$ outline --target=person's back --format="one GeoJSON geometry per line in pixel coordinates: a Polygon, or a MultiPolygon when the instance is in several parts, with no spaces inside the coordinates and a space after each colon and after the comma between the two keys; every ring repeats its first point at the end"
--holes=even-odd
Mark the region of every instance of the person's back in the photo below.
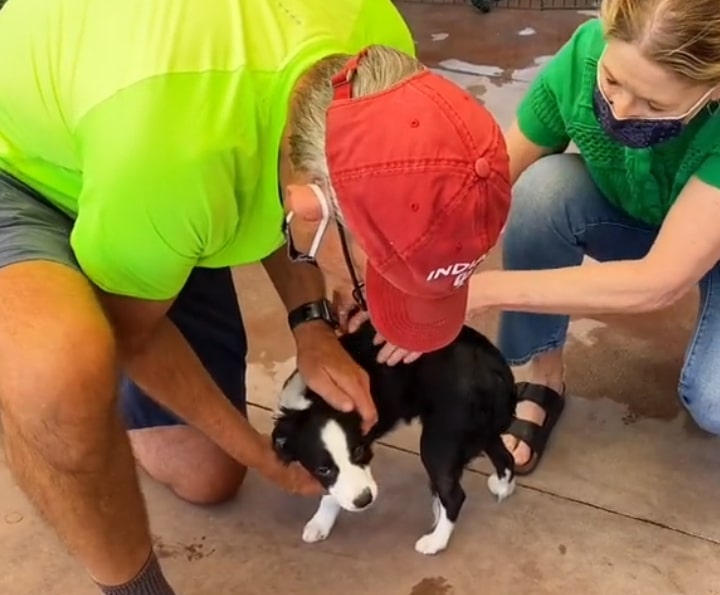
{"type": "MultiPolygon", "coordinates": [[[[296,61],[301,69],[319,56],[368,42],[369,25],[377,28],[376,39],[388,39],[388,32],[395,31],[400,49],[414,51],[406,25],[387,1],[350,0],[328,3],[321,0],[286,0],[280,3],[252,2],[240,0],[168,2],[157,0],[133,0],[121,3],[94,2],[90,0],[28,0],[9,2],[0,15],[0,89],[0,167],[48,193],[52,200],[73,211],[81,191],[84,154],[83,129],[96,112],[123,93],[146,105],[147,112],[130,105],[125,109],[137,116],[152,115],[190,126],[198,139],[181,130],[165,143],[170,150],[176,140],[202,141],[210,151],[231,142],[246,154],[264,142],[258,124],[272,125],[271,119],[281,120],[285,110],[274,94],[289,92],[281,87],[300,74],[291,68],[296,61]],[[176,99],[164,113],[151,110],[160,92],[163,100],[176,99]],[[181,109],[186,103],[209,113],[181,109]],[[280,113],[273,113],[269,108],[278,106],[280,113]],[[211,121],[215,129],[203,126],[211,121]]],[[[117,120],[113,132],[119,135],[132,134],[133,122],[117,120]]],[[[162,126],[167,123],[148,120],[140,124],[162,126]]],[[[202,147],[192,146],[185,151],[199,151],[202,147]]]]}
{"type": "Polygon", "coordinates": [[[109,265],[121,247],[127,261],[131,247],[137,246],[136,262],[127,264],[139,271],[149,254],[169,247],[173,254],[209,267],[255,262],[282,244],[278,192],[277,155],[293,86],[302,72],[329,54],[351,54],[372,43],[383,43],[413,54],[411,33],[390,0],[373,0],[253,2],[244,0],[165,2],[161,0],[132,0],[120,4],[87,0],[13,0],[0,12],[0,55],[7,57],[0,64],[0,170],[29,185],[76,220],[71,243],[81,265],[92,279],[106,290],[163,299],[177,291],[180,278],[169,269],[164,279],[157,273],[140,278],[131,270],[111,272],[109,265]]]}

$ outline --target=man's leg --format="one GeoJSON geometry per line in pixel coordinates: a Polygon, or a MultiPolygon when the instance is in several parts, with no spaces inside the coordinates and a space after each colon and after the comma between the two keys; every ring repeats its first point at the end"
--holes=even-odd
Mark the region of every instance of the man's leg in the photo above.
{"type": "MultiPolygon", "coordinates": [[[[245,469],[201,433],[153,401],[128,379],[122,383],[121,402],[124,416],[136,458],[145,471],[155,479],[171,488],[179,497],[197,504],[214,504],[234,498],[245,476],[245,469]]],[[[245,392],[246,338],[230,269],[198,269],[194,271],[172,308],[169,315],[188,341],[215,381],[229,399],[244,413],[246,409],[245,392]]]]}
{"type": "Polygon", "coordinates": [[[139,577],[133,588],[105,589],[107,593],[134,595],[172,595],[152,554],[146,513],[129,444],[116,407],[117,378],[113,334],[89,282],[76,269],[68,243],[70,222],[53,209],[0,179],[0,410],[7,461],[16,481],[73,554],[97,582],[108,585],[125,585],[139,577]]]}
{"type": "MultiPolygon", "coordinates": [[[[503,242],[503,267],[509,270],[537,270],[580,265],[585,255],[601,261],[641,258],[649,251],[658,230],[632,219],[615,208],[604,198],[592,180],[581,157],[575,154],[562,154],[545,157],[534,164],[519,178],[514,187],[512,207],[503,242]]],[[[533,450],[528,443],[543,433],[548,409],[559,415],[558,396],[564,392],[564,369],[562,355],[569,320],[567,316],[509,312],[501,314],[498,344],[511,365],[518,366],[530,362],[529,384],[524,385],[517,411],[520,422],[515,422],[504,440],[516,459],[518,475],[531,473],[542,453],[543,439],[537,440],[538,449],[533,450]],[[544,408],[538,405],[538,401],[548,404],[544,408]]]]}

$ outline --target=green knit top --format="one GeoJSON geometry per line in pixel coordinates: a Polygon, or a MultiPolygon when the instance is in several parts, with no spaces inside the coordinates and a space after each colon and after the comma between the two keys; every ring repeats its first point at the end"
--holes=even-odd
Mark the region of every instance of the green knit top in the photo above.
{"type": "Polygon", "coordinates": [[[646,223],[659,226],[683,188],[693,175],[708,184],[720,188],[720,112],[712,108],[702,110],[688,125],[679,137],[647,149],[630,149],[612,140],[599,125],[593,111],[593,95],[599,59],[605,46],[600,20],[593,19],[580,26],[570,39],[544,68],[531,85],[518,110],[518,125],[527,138],[536,144],[559,152],[563,151],[571,140],[575,143],[586,162],[590,175],[609,201],[631,216],[646,223]]]}

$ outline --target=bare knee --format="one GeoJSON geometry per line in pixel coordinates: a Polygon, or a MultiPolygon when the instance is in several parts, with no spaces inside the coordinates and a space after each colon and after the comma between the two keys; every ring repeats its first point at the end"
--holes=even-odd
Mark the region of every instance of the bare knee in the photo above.
{"type": "Polygon", "coordinates": [[[246,474],[246,468],[238,465],[233,468],[221,468],[225,465],[217,465],[215,469],[208,469],[192,480],[182,476],[173,479],[168,486],[176,496],[192,504],[204,506],[217,505],[230,501],[235,498],[244,481],[246,474]]]}
{"type": "Polygon", "coordinates": [[[186,426],[169,426],[129,431],[130,439],[136,459],[140,465],[152,478],[168,487],[181,499],[196,505],[213,505],[223,503],[233,499],[237,494],[246,476],[246,469],[198,431],[186,426]]]}
{"type": "Polygon", "coordinates": [[[10,352],[5,345],[0,345],[0,358],[5,360],[0,369],[0,411],[9,433],[18,438],[48,465],[60,471],[71,473],[94,472],[105,464],[110,448],[115,447],[111,438],[114,430],[117,437],[118,419],[115,408],[115,353],[111,330],[102,320],[83,325],[64,324],[57,320],[48,324],[43,340],[34,341],[29,336],[17,346],[17,350],[10,352]]]}

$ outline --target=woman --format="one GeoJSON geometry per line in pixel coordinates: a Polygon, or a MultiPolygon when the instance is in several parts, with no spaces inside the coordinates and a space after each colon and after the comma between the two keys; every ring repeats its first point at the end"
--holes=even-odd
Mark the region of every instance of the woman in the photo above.
{"type": "Polygon", "coordinates": [[[583,24],[532,84],[507,135],[513,184],[513,204],[503,243],[504,270],[480,272],[472,281],[470,309],[502,308],[499,345],[513,366],[529,362],[530,382],[522,386],[517,418],[506,439],[515,456],[520,474],[531,473],[540,461],[547,439],[563,409],[564,382],[562,352],[570,314],[644,312],[667,307],[699,283],[702,302],[696,331],[689,347],[679,383],[679,395],[695,421],[709,432],[720,434],[720,227],[720,113],[716,113],[720,96],[720,14],[716,0],[603,0],[600,18],[583,24]],[[571,140],[579,147],[580,155],[562,153],[571,140]],[[585,254],[602,262],[596,266],[580,266],[585,254]]]}

